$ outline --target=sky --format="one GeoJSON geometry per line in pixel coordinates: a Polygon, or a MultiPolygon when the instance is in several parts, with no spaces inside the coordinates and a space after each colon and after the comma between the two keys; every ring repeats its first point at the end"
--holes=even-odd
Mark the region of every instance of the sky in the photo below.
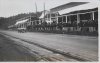
{"type": "Polygon", "coordinates": [[[71,2],[98,2],[98,0],[0,0],[0,17],[7,17],[15,15],[22,13],[36,12],[35,3],[37,4],[37,11],[43,11],[44,10],[43,6],[45,2],[45,9],[48,10],[57,6],[71,2]]]}

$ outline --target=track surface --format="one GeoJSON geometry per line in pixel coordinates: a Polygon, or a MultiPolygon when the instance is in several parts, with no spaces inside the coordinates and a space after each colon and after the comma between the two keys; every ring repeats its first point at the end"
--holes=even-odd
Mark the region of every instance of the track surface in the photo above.
{"type": "Polygon", "coordinates": [[[37,57],[34,55],[33,56],[26,50],[28,49],[26,49],[21,46],[14,43],[14,41],[10,40],[2,35],[0,33],[0,61],[38,61],[37,57]]]}
{"type": "MultiPolygon", "coordinates": [[[[32,44],[28,43],[29,41],[22,40],[19,38],[13,37],[5,34],[1,34],[0,32],[0,42],[1,40],[0,45],[1,46],[0,49],[1,47],[0,52],[0,61],[77,61],[77,60],[72,58],[66,57],[61,54],[55,53],[57,52],[54,53],[53,51],[49,50],[44,47],[45,48],[41,48],[40,44],[38,48],[38,46],[31,43],[32,44]]],[[[79,61],[81,61],[80,59],[79,61]]]]}
{"type": "Polygon", "coordinates": [[[88,60],[93,61],[97,61],[98,59],[98,37],[92,37],[84,36],[70,35],[57,34],[45,33],[18,33],[15,31],[0,31],[1,32],[12,36],[26,40],[34,43],[34,42],[48,47],[53,48],[58,50],[63,51],[67,53],[68,52],[71,54],[78,56],[79,56],[88,60]]]}

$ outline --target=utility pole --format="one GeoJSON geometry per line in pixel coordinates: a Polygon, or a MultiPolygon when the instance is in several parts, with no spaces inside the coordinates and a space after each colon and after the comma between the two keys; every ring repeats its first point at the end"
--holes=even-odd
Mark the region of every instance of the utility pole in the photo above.
{"type": "Polygon", "coordinates": [[[37,5],[35,1],[35,3],[36,13],[36,18],[37,16],[37,5]]]}
{"type": "Polygon", "coordinates": [[[44,23],[45,21],[45,2],[44,4],[44,23]]]}

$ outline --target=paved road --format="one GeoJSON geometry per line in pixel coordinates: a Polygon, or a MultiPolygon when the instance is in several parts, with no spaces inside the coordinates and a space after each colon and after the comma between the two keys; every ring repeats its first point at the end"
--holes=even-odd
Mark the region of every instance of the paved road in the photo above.
{"type": "Polygon", "coordinates": [[[10,40],[2,35],[0,33],[0,61],[38,61],[37,57],[33,56],[35,55],[31,56],[30,54],[26,49],[21,46],[18,45],[13,42],[15,41],[10,40]]]}
{"type": "Polygon", "coordinates": [[[15,31],[1,31],[0,29],[0,32],[2,32],[10,35],[13,36],[24,39],[30,41],[38,43],[46,46],[52,48],[67,52],[71,52],[69,53],[85,58],[93,61],[97,61],[98,59],[98,37],[92,37],[84,36],[70,35],[59,34],[45,33],[32,32],[28,33],[30,32],[24,33],[19,33],[15,31]]]}

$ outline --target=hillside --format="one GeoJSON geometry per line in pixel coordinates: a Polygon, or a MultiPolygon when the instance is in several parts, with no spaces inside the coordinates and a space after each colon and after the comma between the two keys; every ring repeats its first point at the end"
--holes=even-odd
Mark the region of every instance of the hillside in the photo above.
{"type": "MultiPolygon", "coordinates": [[[[27,13],[21,13],[23,14],[14,15],[16,16],[11,16],[7,18],[3,17],[0,17],[0,29],[7,29],[8,26],[11,25],[15,24],[17,22],[15,21],[21,18],[27,17],[31,15],[32,16],[36,16],[36,13],[31,13],[25,14],[27,13]]],[[[41,12],[37,12],[37,13],[38,18],[41,14],[41,12]]]]}

